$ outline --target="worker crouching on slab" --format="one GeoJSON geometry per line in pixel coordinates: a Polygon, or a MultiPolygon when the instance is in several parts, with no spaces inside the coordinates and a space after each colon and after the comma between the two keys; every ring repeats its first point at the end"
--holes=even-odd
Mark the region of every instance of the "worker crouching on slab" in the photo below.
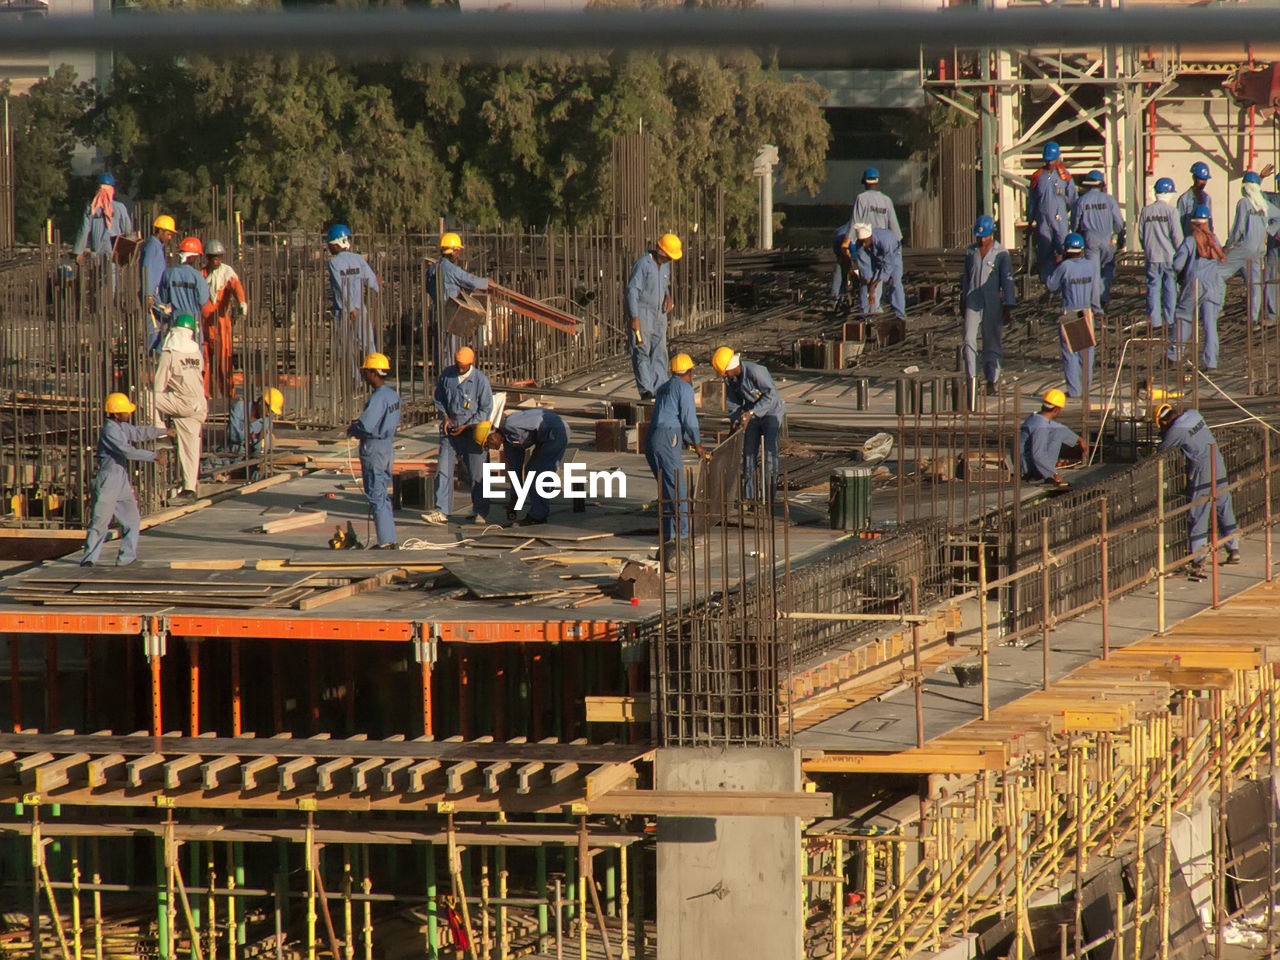
{"type": "MultiPolygon", "coordinates": [[[[535,408],[514,411],[495,426],[486,420],[475,427],[475,441],[485,449],[501,450],[505,469],[523,484],[529,474],[536,478],[543,473],[556,473],[569,445],[569,430],[562,417],[550,410],[535,408]]],[[[551,504],[539,491],[536,480],[528,487],[529,507],[522,525],[546,524],[551,504]]],[[[508,510],[509,516],[514,520],[514,510],[508,510]]]]}
{"type": "Polygon", "coordinates": [[[1058,488],[1068,486],[1059,473],[1058,466],[1062,462],[1083,460],[1087,455],[1087,443],[1070,429],[1057,421],[1066,403],[1066,397],[1060,389],[1051,389],[1043,395],[1041,410],[1028,416],[1019,429],[1023,476],[1029,481],[1043,481],[1058,488]]]}
{"type": "Polygon", "coordinates": [[[361,368],[362,379],[373,389],[360,416],[348,427],[347,435],[358,439],[364,491],[373,515],[377,544],[371,549],[393,549],[397,548],[396,533],[388,487],[391,483],[394,458],[393,439],[401,419],[401,399],[396,390],[386,383],[390,373],[390,361],[382,353],[370,353],[364,359],[361,368]]]}
{"type": "Polygon", "coordinates": [[[641,400],[652,399],[667,375],[668,363],[667,340],[667,322],[674,305],[670,293],[671,263],[682,258],[682,244],[677,235],[670,233],[661,236],[652,249],[633,264],[625,296],[625,307],[630,326],[630,338],[634,375],[641,400]]]}
{"type": "Polygon", "coordinates": [[[689,509],[683,469],[682,451],[685,444],[695,449],[700,457],[709,460],[710,454],[701,444],[692,383],[693,360],[686,354],[679,354],[670,362],[671,377],[658,389],[646,441],[646,459],[659,484],[662,531],[668,567],[674,568],[679,545],[676,541],[677,533],[682,544],[689,538],[689,509]]]}
{"type": "Polygon", "coordinates": [[[717,349],[712,359],[712,368],[726,381],[726,398],[732,430],[744,429],[742,477],[744,498],[750,499],[755,496],[756,463],[763,441],[763,469],[769,502],[776,500],[780,434],[785,408],[770,374],[763,365],[743,360],[728,346],[717,349]]]}
{"type": "Polygon", "coordinates": [[[201,346],[195,340],[197,324],[191,313],[177,316],[165,338],[154,381],[154,407],[156,424],[160,426],[162,417],[170,417],[176,430],[178,454],[183,488],[170,504],[188,504],[194,502],[197,497],[202,440],[202,429],[207,416],[204,358],[201,346]]]}
{"type": "Polygon", "coordinates": [[[106,399],[104,407],[106,417],[97,444],[97,468],[91,487],[93,500],[81,566],[91,567],[98,561],[113,516],[120,524],[123,535],[116,565],[131,564],[136,558],[140,524],[140,515],[129,473],[129,461],[156,462],[163,466],[168,462],[167,452],[142,449],[137,445],[151,440],[175,436],[174,431],[152,426],[135,426],[127,421],[137,408],[123,393],[112,393],[106,399]]]}
{"type": "MultiPolygon", "coordinates": [[[[1192,555],[1202,554],[1208,544],[1211,508],[1217,511],[1217,536],[1226,538],[1226,564],[1240,563],[1239,540],[1233,535],[1237,528],[1225,463],[1212,432],[1199,412],[1193,409],[1181,411],[1166,403],[1156,407],[1154,418],[1162,434],[1159,451],[1177,449],[1184,459],[1186,472],[1186,493],[1189,503],[1189,550],[1192,555]],[[1212,503],[1206,499],[1211,489],[1215,490],[1212,503]]],[[[1191,579],[1200,580],[1205,578],[1206,556],[1199,555],[1190,563],[1189,574],[1191,579]]]]}
{"type": "Polygon", "coordinates": [[[452,508],[455,464],[459,458],[465,458],[470,481],[474,523],[487,523],[488,504],[483,495],[483,465],[486,459],[484,449],[474,436],[474,426],[492,420],[493,400],[491,385],[484,373],[477,369],[475,351],[468,346],[456,350],[454,365],[446,368],[438,379],[434,394],[435,407],[442,417],[440,446],[435,489],[435,509],[424,516],[429,523],[445,524],[452,508]]]}
{"type": "MultiPolygon", "coordinates": [[[[237,399],[231,408],[227,429],[227,449],[244,459],[255,458],[266,453],[271,449],[273,438],[273,418],[282,416],[284,401],[283,393],[275,388],[267,388],[247,409],[245,399],[237,399]]],[[[258,478],[256,469],[250,474],[253,479],[258,478]]]]}

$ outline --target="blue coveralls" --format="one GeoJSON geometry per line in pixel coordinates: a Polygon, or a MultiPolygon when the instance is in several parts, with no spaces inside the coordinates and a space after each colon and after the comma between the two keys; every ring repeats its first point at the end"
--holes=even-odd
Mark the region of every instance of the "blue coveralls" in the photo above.
{"type": "Polygon", "coordinates": [[[743,451],[743,496],[749,500],[755,496],[754,482],[757,457],[763,440],[764,452],[763,456],[764,474],[770,503],[776,498],[780,432],[785,408],[769,372],[763,365],[741,360],[739,376],[726,378],[726,398],[731,422],[737,421],[744,411],[752,413],[746,424],[743,451]]]}
{"type": "Polygon", "coordinates": [[[672,375],[658,390],[646,442],[646,459],[660,486],[663,540],[675,540],[677,512],[679,517],[679,535],[682,540],[689,536],[689,512],[685,486],[682,452],[684,445],[695,446],[701,443],[693,387],[680,377],[672,375]]]}
{"type": "Polygon", "coordinates": [[[1250,319],[1257,325],[1263,300],[1262,289],[1262,268],[1266,253],[1268,237],[1268,224],[1280,216],[1280,212],[1269,204],[1261,211],[1255,210],[1246,198],[1242,197],[1237,203],[1233,225],[1226,246],[1226,260],[1223,273],[1224,282],[1238,273],[1242,273],[1246,286],[1246,301],[1249,306],[1250,319]]]}
{"type": "Polygon", "coordinates": [[[1265,191],[1264,195],[1275,210],[1277,215],[1268,222],[1268,235],[1267,239],[1265,300],[1268,319],[1274,319],[1280,311],[1280,240],[1276,240],[1280,232],[1280,194],[1265,191]]]}
{"type": "Polygon", "coordinates": [[[881,313],[881,298],[887,289],[890,307],[898,318],[905,321],[905,295],[902,278],[903,266],[900,241],[891,230],[876,227],[872,232],[870,248],[858,243],[856,254],[862,281],[879,281],[874,296],[869,299],[866,282],[860,284],[861,308],[863,313],[881,313]]]}
{"type": "Polygon", "coordinates": [[[474,431],[469,429],[454,437],[445,432],[443,417],[449,417],[455,426],[471,426],[492,419],[493,401],[491,386],[485,374],[473,366],[467,380],[460,380],[457,365],[451,365],[439,376],[434,394],[435,406],[442,416],[440,448],[436,479],[435,498],[436,509],[447,515],[452,509],[455,463],[458,458],[465,458],[471,484],[471,499],[475,514],[482,518],[488,516],[488,503],[483,496],[483,466],[486,460],[484,449],[474,440],[474,431]]]}
{"type": "MultiPolygon", "coordinates": [[[[1100,310],[1101,281],[1097,262],[1078,255],[1064,259],[1046,279],[1047,290],[1061,293],[1063,315],[1067,315],[1100,310]]],[[[1067,396],[1078,397],[1083,394],[1083,370],[1086,365],[1092,381],[1094,347],[1078,352],[1070,352],[1065,336],[1060,328],[1060,346],[1067,396]]],[[[1064,322],[1071,317],[1063,316],[1064,322]]]]}
{"type": "Polygon", "coordinates": [[[1208,208],[1210,215],[1208,223],[1210,230],[1213,231],[1212,208],[1211,198],[1207,191],[1200,195],[1196,195],[1194,188],[1189,188],[1177,198],[1176,207],[1184,237],[1192,232],[1190,220],[1196,206],[1202,205],[1208,208]]]}
{"type": "Polygon", "coordinates": [[[1072,215],[1073,229],[1083,235],[1085,242],[1085,257],[1097,263],[1102,286],[1100,300],[1102,306],[1108,305],[1115,268],[1115,254],[1117,245],[1124,247],[1126,231],[1124,220],[1117,200],[1099,187],[1094,187],[1082,194],[1077,201],[1072,215]]]}
{"type": "Polygon", "coordinates": [[[133,228],[131,217],[126,207],[118,200],[113,202],[113,216],[109,225],[101,211],[92,212],[92,204],[87,205],[73,248],[73,254],[77,256],[87,251],[98,256],[110,256],[115,238],[132,232],[133,228]]]}
{"type": "Polygon", "coordinates": [[[358,368],[362,354],[379,350],[365,300],[365,285],[376,291],[380,290],[378,278],[363,256],[348,250],[330,257],[327,266],[331,295],[330,310],[344,336],[338,343],[344,343],[353,360],[353,370],[358,368]]]}
{"type": "Polygon", "coordinates": [[[359,453],[364,491],[373,513],[377,545],[396,543],[396,533],[388,487],[392,481],[392,468],[394,460],[393,438],[401,419],[401,397],[392,387],[384,383],[373,391],[368,398],[361,416],[348,428],[348,435],[359,439],[359,453]]]}
{"type": "Polygon", "coordinates": [[[1197,315],[1200,322],[1202,349],[1200,360],[1204,367],[1211,369],[1218,367],[1218,337],[1217,322],[1223,303],[1225,291],[1224,268],[1222,263],[1216,259],[1199,257],[1194,236],[1189,234],[1175,253],[1174,266],[1180,277],[1181,285],[1175,316],[1175,329],[1167,354],[1169,361],[1177,361],[1179,353],[1193,340],[1193,323],[1197,315]]]}
{"type": "Polygon", "coordinates": [[[979,328],[982,334],[982,365],[987,382],[994,383],[999,380],[1002,360],[1002,341],[1003,305],[1013,306],[1016,302],[1010,255],[1002,244],[995,240],[984,256],[977,242],[967,248],[961,288],[961,303],[964,313],[964,339],[963,356],[966,375],[971,378],[977,377],[977,341],[979,328]]]}
{"type": "Polygon", "coordinates": [[[1070,212],[1077,198],[1077,190],[1073,178],[1060,176],[1056,166],[1045,166],[1034,175],[1028,194],[1028,222],[1034,227],[1038,269],[1042,281],[1046,281],[1055,268],[1054,257],[1063,253],[1063,243],[1069,230],[1070,212]]]}
{"type": "MultiPolygon", "coordinates": [[[[155,303],[168,306],[173,309],[166,317],[164,327],[168,327],[176,317],[182,314],[190,314],[196,321],[196,328],[193,335],[197,344],[203,343],[203,323],[204,309],[211,299],[208,283],[201,271],[187,263],[178,263],[165,270],[161,277],[155,303]]],[[[161,337],[157,336],[152,345],[153,350],[159,350],[161,337]]]]}
{"type": "Polygon", "coordinates": [[[1057,465],[1063,447],[1072,447],[1079,444],[1080,438],[1071,429],[1060,423],[1035,412],[1025,419],[1020,428],[1021,468],[1024,476],[1031,480],[1050,480],[1057,472],[1057,465]]]}
{"type": "MultiPolygon", "coordinates": [[[[498,429],[504,439],[503,458],[507,470],[522,479],[527,475],[555,471],[563,458],[569,444],[569,432],[565,421],[553,411],[537,408],[516,411],[505,417],[498,429]],[[526,457],[532,449],[532,458],[526,457]]],[[[530,486],[528,497],[528,518],[532,520],[545,520],[549,514],[551,504],[537,492],[536,483],[530,486]]]]}
{"type": "Polygon", "coordinates": [[[437,270],[439,270],[443,286],[443,292],[446,299],[456,297],[461,290],[476,291],[488,290],[489,279],[473,275],[447,257],[442,257],[437,263],[429,265],[427,271],[428,287],[434,297],[437,270]]]}
{"type": "Polygon", "coordinates": [[[864,223],[874,228],[888,229],[901,241],[902,234],[893,202],[887,195],[877,189],[866,189],[855,198],[848,226],[849,231],[856,223],[864,223]]]}
{"type": "Polygon", "coordinates": [[[272,443],[272,419],[270,413],[246,423],[246,415],[247,405],[242,398],[233,403],[229,416],[227,430],[227,445],[230,450],[252,457],[270,451],[272,443]],[[246,427],[248,442],[246,446],[246,427]]]}
{"type": "Polygon", "coordinates": [[[669,294],[671,263],[658,264],[652,253],[646,253],[633,264],[625,296],[625,317],[628,322],[628,336],[631,342],[633,367],[637,388],[642,393],[654,394],[669,375],[669,357],[667,349],[667,316],[663,309],[664,298],[669,294]],[[637,317],[640,322],[640,342],[636,341],[635,333],[629,329],[629,321],[637,317]]]}
{"type": "MultiPolygon", "coordinates": [[[[1209,504],[1206,499],[1198,504],[1193,501],[1206,497],[1215,478],[1217,487],[1213,505],[1217,512],[1217,533],[1220,538],[1232,534],[1237,528],[1224,460],[1211,432],[1200,413],[1193,409],[1184,412],[1175,419],[1161,441],[1159,450],[1178,449],[1186,460],[1186,491],[1189,503],[1189,547],[1192,554],[1206,547],[1209,535],[1209,504]]],[[[1231,536],[1224,544],[1230,550],[1238,550],[1238,538],[1231,536]]]]}
{"type": "Polygon", "coordinates": [[[140,255],[140,287],[139,292],[140,302],[144,315],[146,341],[152,350],[158,349],[162,331],[160,315],[146,306],[149,297],[158,299],[159,284],[167,266],[165,249],[159,238],[153,235],[143,244],[140,255]]]}
{"type": "Polygon", "coordinates": [[[1175,207],[1158,200],[1142,208],[1139,219],[1139,235],[1146,262],[1147,294],[1147,311],[1153,328],[1163,327],[1167,321],[1172,326],[1178,291],[1177,274],[1172,265],[1174,255],[1183,240],[1183,230],[1175,207]]]}
{"type": "Polygon", "coordinates": [[[156,451],[138,448],[137,444],[167,436],[165,427],[139,426],[108,419],[103,424],[97,446],[97,470],[92,483],[93,502],[82,562],[97,562],[113,516],[119,521],[122,532],[122,542],[117,558],[117,565],[129,564],[135,560],[140,529],[140,516],[129,474],[128,461],[155,461],[156,451]]]}
{"type": "Polygon", "coordinates": [[[837,229],[833,237],[832,248],[836,258],[836,264],[833,270],[830,291],[830,297],[833,303],[837,303],[848,291],[848,287],[853,269],[852,262],[849,267],[845,267],[842,261],[842,255],[850,253],[849,248],[844,246],[844,242],[849,235],[850,229],[846,223],[837,229]]]}

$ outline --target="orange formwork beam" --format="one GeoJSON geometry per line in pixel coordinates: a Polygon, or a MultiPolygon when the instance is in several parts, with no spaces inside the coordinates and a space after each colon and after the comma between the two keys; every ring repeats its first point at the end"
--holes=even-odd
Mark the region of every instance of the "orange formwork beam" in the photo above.
{"type": "Polygon", "coordinates": [[[97,635],[111,634],[136,635],[141,632],[144,617],[140,615],[105,613],[77,613],[30,611],[8,611],[0,612],[0,633],[31,633],[97,635]]]}

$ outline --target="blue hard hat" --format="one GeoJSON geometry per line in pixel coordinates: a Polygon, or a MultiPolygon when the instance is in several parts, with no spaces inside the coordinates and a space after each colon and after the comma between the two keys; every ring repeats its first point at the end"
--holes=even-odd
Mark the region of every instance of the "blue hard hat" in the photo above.
{"type": "Polygon", "coordinates": [[[335,224],[329,228],[327,235],[327,242],[332,243],[344,238],[350,238],[352,234],[349,228],[343,224],[335,224]]]}
{"type": "Polygon", "coordinates": [[[1083,179],[1087,183],[1096,183],[1100,184],[1105,182],[1104,172],[1100,169],[1095,169],[1088,172],[1083,179]]]}
{"type": "Polygon", "coordinates": [[[1194,179],[1202,180],[1206,181],[1210,179],[1210,171],[1208,165],[1201,161],[1193,164],[1190,169],[1190,173],[1194,179]]]}
{"type": "Polygon", "coordinates": [[[1243,176],[1243,183],[1261,184],[1261,179],[1259,174],[1254,171],[1246,171],[1243,176]]]}
{"type": "Polygon", "coordinates": [[[98,176],[97,182],[99,186],[114,186],[115,182],[114,177],[109,173],[105,172],[98,176]]]}
{"type": "Polygon", "coordinates": [[[973,235],[977,238],[984,238],[993,234],[994,228],[994,221],[992,217],[988,215],[981,215],[976,220],[973,229],[973,235]]]}
{"type": "Polygon", "coordinates": [[[1052,162],[1059,159],[1061,151],[1058,143],[1052,141],[1045,144],[1043,148],[1042,157],[1045,162],[1052,162]]]}
{"type": "Polygon", "coordinates": [[[1194,221],[1199,220],[1208,221],[1210,218],[1210,211],[1208,205],[1200,204],[1193,208],[1190,219],[1194,221]]]}
{"type": "Polygon", "coordinates": [[[1084,247],[1084,240],[1081,234],[1072,232],[1068,234],[1065,238],[1063,246],[1066,251],[1081,251],[1084,247]]]}
{"type": "Polygon", "coordinates": [[[1163,177],[1157,180],[1154,187],[1154,192],[1158,194],[1174,193],[1176,189],[1174,182],[1171,178],[1163,177]]]}
{"type": "Polygon", "coordinates": [[[877,168],[867,168],[864,172],[862,178],[863,183],[878,181],[880,178],[880,174],[877,168]]]}

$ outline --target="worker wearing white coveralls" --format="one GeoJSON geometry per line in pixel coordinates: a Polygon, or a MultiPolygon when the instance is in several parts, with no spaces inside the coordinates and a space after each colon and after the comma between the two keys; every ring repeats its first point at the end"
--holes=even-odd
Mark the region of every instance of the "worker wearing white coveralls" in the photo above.
{"type": "Polygon", "coordinates": [[[1010,256],[1006,248],[994,238],[994,219],[988,215],[978,217],[972,232],[976,242],[967,248],[961,288],[961,302],[964,313],[964,339],[963,356],[966,374],[971,380],[977,377],[977,342],[979,328],[982,334],[982,364],[989,394],[994,392],[1001,372],[1002,354],[1002,328],[1016,299],[1010,256]]]}
{"type": "Polygon", "coordinates": [[[1223,275],[1224,281],[1241,272],[1246,285],[1246,300],[1251,321],[1258,325],[1263,300],[1262,271],[1267,249],[1268,225],[1280,217],[1280,212],[1270,204],[1263,193],[1259,174],[1250,170],[1243,175],[1242,195],[1237,204],[1232,227],[1225,247],[1226,259],[1223,275]]]}
{"type": "Polygon", "coordinates": [[[182,491],[172,502],[192,502],[196,499],[202,439],[201,433],[207,414],[207,403],[204,387],[204,356],[202,347],[195,342],[196,320],[189,314],[181,314],[173,321],[164,341],[154,380],[154,405],[156,424],[161,425],[163,415],[172,418],[175,431],[182,478],[182,491]]]}

